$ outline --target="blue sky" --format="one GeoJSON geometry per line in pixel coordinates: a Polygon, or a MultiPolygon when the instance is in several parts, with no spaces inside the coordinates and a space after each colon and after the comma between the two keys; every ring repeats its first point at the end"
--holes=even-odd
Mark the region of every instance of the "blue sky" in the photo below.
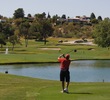
{"type": "Polygon", "coordinates": [[[15,10],[19,8],[23,8],[24,12],[25,12],[25,16],[30,13],[33,16],[38,13],[43,13],[44,11],[47,15],[49,11],[49,14],[52,16],[58,14],[60,16],[62,16],[64,13],[68,18],[68,16],[72,18],[76,16],[84,16],[82,15],[90,16],[92,12],[97,16],[95,17],[102,16],[102,18],[109,17],[110,17],[110,11],[109,13],[110,7],[110,0],[0,0],[0,15],[2,15],[8,17],[12,17],[14,12],[15,12],[15,10]]]}

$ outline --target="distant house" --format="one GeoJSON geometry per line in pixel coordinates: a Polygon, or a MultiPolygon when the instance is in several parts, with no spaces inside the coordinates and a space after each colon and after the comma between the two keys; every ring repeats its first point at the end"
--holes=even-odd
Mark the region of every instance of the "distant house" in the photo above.
{"type": "Polygon", "coordinates": [[[75,22],[76,23],[80,22],[80,19],[78,18],[69,18],[68,17],[67,22],[75,22]]]}
{"type": "Polygon", "coordinates": [[[33,22],[34,21],[34,17],[23,17],[26,19],[30,22],[33,22]]]}
{"type": "Polygon", "coordinates": [[[0,19],[0,22],[4,22],[3,23],[7,21],[4,19],[0,19]]]}
{"type": "Polygon", "coordinates": [[[79,16],[76,16],[76,18],[70,18],[66,19],[68,23],[69,22],[73,22],[76,23],[80,22],[85,23],[90,23],[90,17],[82,16],[83,17],[79,16]]]}
{"type": "Polygon", "coordinates": [[[67,19],[62,18],[58,18],[57,21],[62,22],[66,22],[67,19]]]}
{"type": "Polygon", "coordinates": [[[74,17],[76,18],[66,18],[68,19],[61,18],[57,19],[57,21],[64,22],[70,22],[79,23],[86,24],[90,24],[90,17],[82,16],[83,17],[79,16],[74,17]]]}

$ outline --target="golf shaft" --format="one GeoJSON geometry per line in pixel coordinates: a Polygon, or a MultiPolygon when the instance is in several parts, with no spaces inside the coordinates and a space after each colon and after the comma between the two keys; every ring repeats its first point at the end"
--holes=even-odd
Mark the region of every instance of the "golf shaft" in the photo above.
{"type": "Polygon", "coordinates": [[[70,50],[70,51],[62,54],[62,57],[65,53],[66,54],[70,53],[74,51],[75,52],[77,52],[77,50],[70,50]]]}
{"type": "Polygon", "coordinates": [[[70,51],[65,54],[71,53],[69,52],[73,52],[73,50],[70,51]]]}

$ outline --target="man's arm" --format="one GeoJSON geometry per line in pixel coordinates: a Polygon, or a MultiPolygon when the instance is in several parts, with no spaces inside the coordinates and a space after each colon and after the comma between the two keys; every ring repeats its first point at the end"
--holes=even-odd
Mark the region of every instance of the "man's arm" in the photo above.
{"type": "Polygon", "coordinates": [[[63,54],[59,56],[58,59],[63,57],[64,59],[65,57],[65,55],[63,54]]]}

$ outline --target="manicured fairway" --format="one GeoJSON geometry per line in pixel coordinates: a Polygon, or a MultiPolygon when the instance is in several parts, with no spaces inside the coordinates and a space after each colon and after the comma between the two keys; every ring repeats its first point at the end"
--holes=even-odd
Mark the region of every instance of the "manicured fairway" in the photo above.
{"type": "Polygon", "coordinates": [[[6,74],[0,74],[0,100],[110,100],[110,83],[74,83],[74,82],[70,84],[69,90],[69,94],[64,93],[60,93],[61,89],[61,85],[59,81],[54,81],[44,80],[32,78],[27,77],[17,76],[6,74]]]}
{"type": "Polygon", "coordinates": [[[74,52],[72,52],[70,52],[71,57],[72,60],[78,60],[83,59],[83,60],[87,59],[85,60],[94,59],[110,59],[110,52],[109,48],[102,48],[97,46],[91,45],[78,45],[70,44],[58,43],[59,38],[49,38],[47,43],[45,46],[43,42],[36,41],[32,40],[29,40],[28,45],[28,47],[25,47],[24,43],[23,45],[16,45],[13,51],[12,52],[12,47],[10,44],[8,47],[8,54],[5,54],[6,49],[7,47],[0,48],[0,64],[4,64],[15,63],[34,63],[51,62],[57,62],[57,58],[60,54],[64,54],[69,52],[70,51],[72,51],[74,52]],[[75,50],[78,52],[75,52],[74,51],[75,50]]]}

